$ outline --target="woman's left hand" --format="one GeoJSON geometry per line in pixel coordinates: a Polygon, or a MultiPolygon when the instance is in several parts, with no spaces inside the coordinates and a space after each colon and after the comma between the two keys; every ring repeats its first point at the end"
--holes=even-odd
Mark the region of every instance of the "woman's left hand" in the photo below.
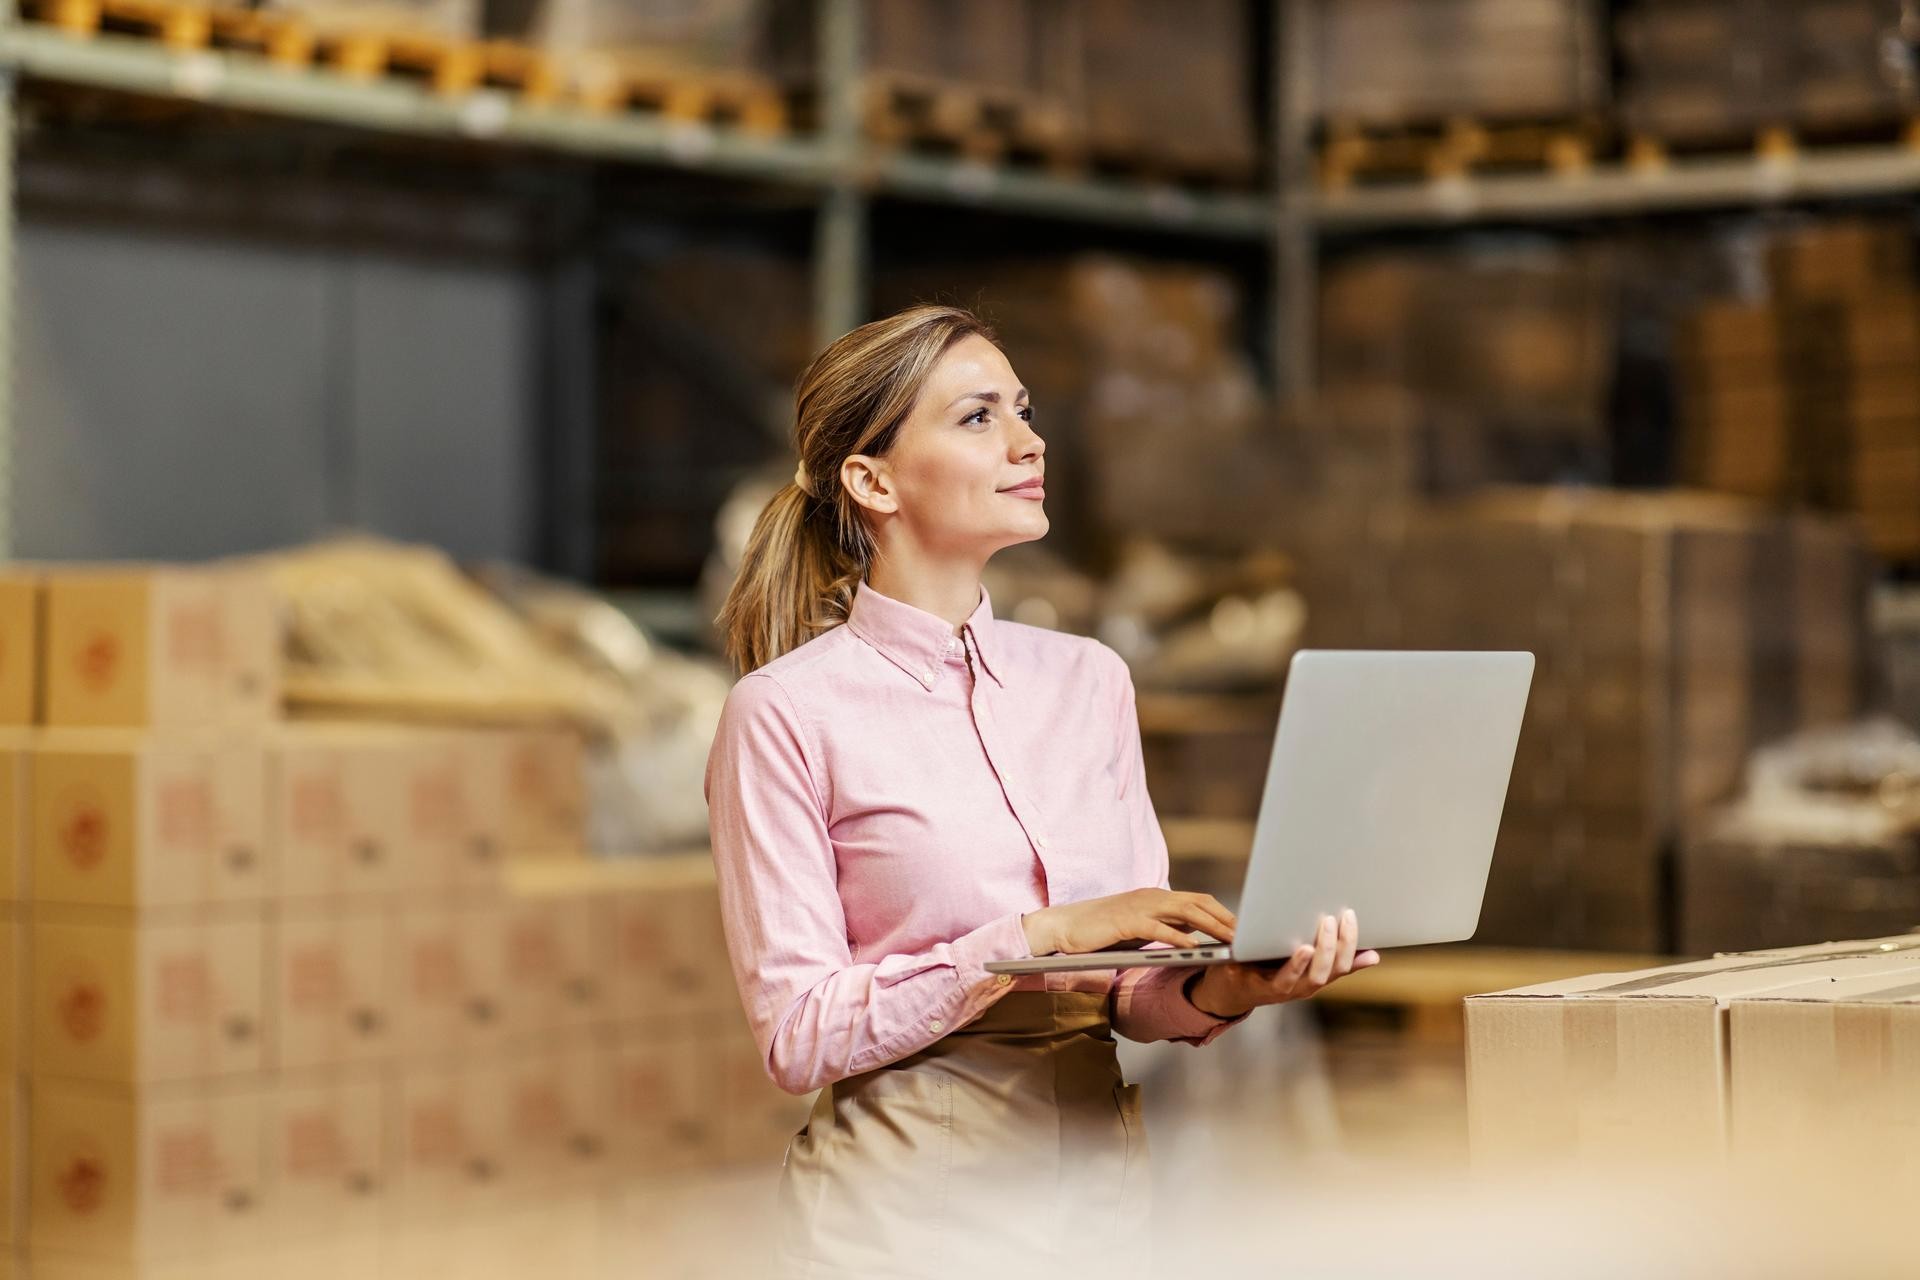
{"type": "Polygon", "coordinates": [[[1203,1012],[1219,1018],[1236,1017],[1256,1007],[1307,998],[1344,975],[1375,966],[1381,961],[1377,951],[1356,951],[1359,924],[1353,910],[1344,910],[1338,919],[1323,915],[1313,943],[1300,945],[1288,960],[1257,965],[1230,963],[1205,968],[1187,984],[1188,999],[1203,1012]]]}

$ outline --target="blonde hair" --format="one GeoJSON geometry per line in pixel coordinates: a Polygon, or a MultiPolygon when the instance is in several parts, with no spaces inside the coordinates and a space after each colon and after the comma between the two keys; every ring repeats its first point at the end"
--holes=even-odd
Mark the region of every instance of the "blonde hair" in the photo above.
{"type": "Polygon", "coordinates": [[[937,361],[957,342],[974,334],[995,341],[992,331],[972,312],[955,306],[922,305],[858,327],[826,346],[800,376],[795,397],[795,441],[799,462],[794,481],[783,487],[760,514],[749,536],[739,570],[716,620],[728,659],[738,675],[752,671],[846,620],[856,591],[873,558],[876,546],[858,505],[838,480],[841,465],[851,455],[881,456],[889,451],[937,361]]]}

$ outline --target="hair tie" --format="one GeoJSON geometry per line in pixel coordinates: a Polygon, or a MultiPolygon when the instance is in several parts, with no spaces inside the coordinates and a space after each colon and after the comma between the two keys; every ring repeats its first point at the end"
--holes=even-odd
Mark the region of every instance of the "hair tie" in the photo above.
{"type": "Polygon", "coordinates": [[[803,493],[810,497],[815,496],[810,489],[804,459],[798,463],[793,479],[793,484],[803,493]]]}

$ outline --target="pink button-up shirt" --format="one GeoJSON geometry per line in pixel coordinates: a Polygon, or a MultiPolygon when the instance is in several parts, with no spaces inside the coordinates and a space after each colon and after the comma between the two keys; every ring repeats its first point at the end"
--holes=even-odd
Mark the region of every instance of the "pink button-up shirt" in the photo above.
{"type": "Polygon", "coordinates": [[[1107,992],[1115,1030],[1130,1039],[1207,1043],[1231,1024],[1197,1010],[1181,992],[1189,967],[1002,977],[984,971],[984,962],[1031,955],[1020,918],[1027,911],[1168,883],[1168,853],[1147,792],[1132,681],[1123,660],[1097,640],[994,619],[986,589],[959,636],[938,616],[885,596],[861,582],[848,621],[741,678],[729,694],[707,764],[705,787],[720,901],[735,980],[770,1075],[783,1089],[799,1094],[903,1058],[971,1020],[1011,989],[1107,992]]]}

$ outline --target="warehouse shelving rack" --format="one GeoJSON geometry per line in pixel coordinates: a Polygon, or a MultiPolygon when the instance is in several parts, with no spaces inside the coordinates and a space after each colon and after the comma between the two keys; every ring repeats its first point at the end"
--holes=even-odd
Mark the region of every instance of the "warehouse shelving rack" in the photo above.
{"type": "MultiPolygon", "coordinates": [[[[1277,393],[1290,398],[1311,395],[1316,266],[1324,240],[1342,235],[1485,224],[1536,224],[1716,208],[1738,208],[1920,191],[1920,147],[1893,145],[1781,155],[1680,160],[1655,169],[1602,164],[1574,173],[1484,176],[1338,191],[1319,190],[1310,149],[1312,0],[1276,0],[1270,64],[1274,70],[1271,181],[1256,193],[1207,192],[1145,183],[1070,177],[878,148],[864,139],[860,126],[860,0],[815,0],[822,98],[817,131],[781,138],[641,115],[606,116],[532,103],[487,87],[453,98],[405,82],[352,80],[322,69],[286,68],[247,53],[172,50],[150,40],[103,34],[84,39],[18,19],[13,4],[0,0],[0,390],[0,559],[13,554],[12,520],[14,276],[18,86],[24,78],[240,109],[266,116],[430,139],[450,139],[797,186],[817,193],[813,256],[815,328],[822,337],[842,332],[863,318],[871,201],[890,196],[970,205],[1018,214],[1266,245],[1274,267],[1268,332],[1277,393]]],[[[576,529],[556,537],[556,569],[586,574],[591,539],[576,529]]],[[[592,438],[581,404],[553,434],[577,452],[592,438]]],[[[578,486],[585,456],[557,469],[578,486]]]]}

